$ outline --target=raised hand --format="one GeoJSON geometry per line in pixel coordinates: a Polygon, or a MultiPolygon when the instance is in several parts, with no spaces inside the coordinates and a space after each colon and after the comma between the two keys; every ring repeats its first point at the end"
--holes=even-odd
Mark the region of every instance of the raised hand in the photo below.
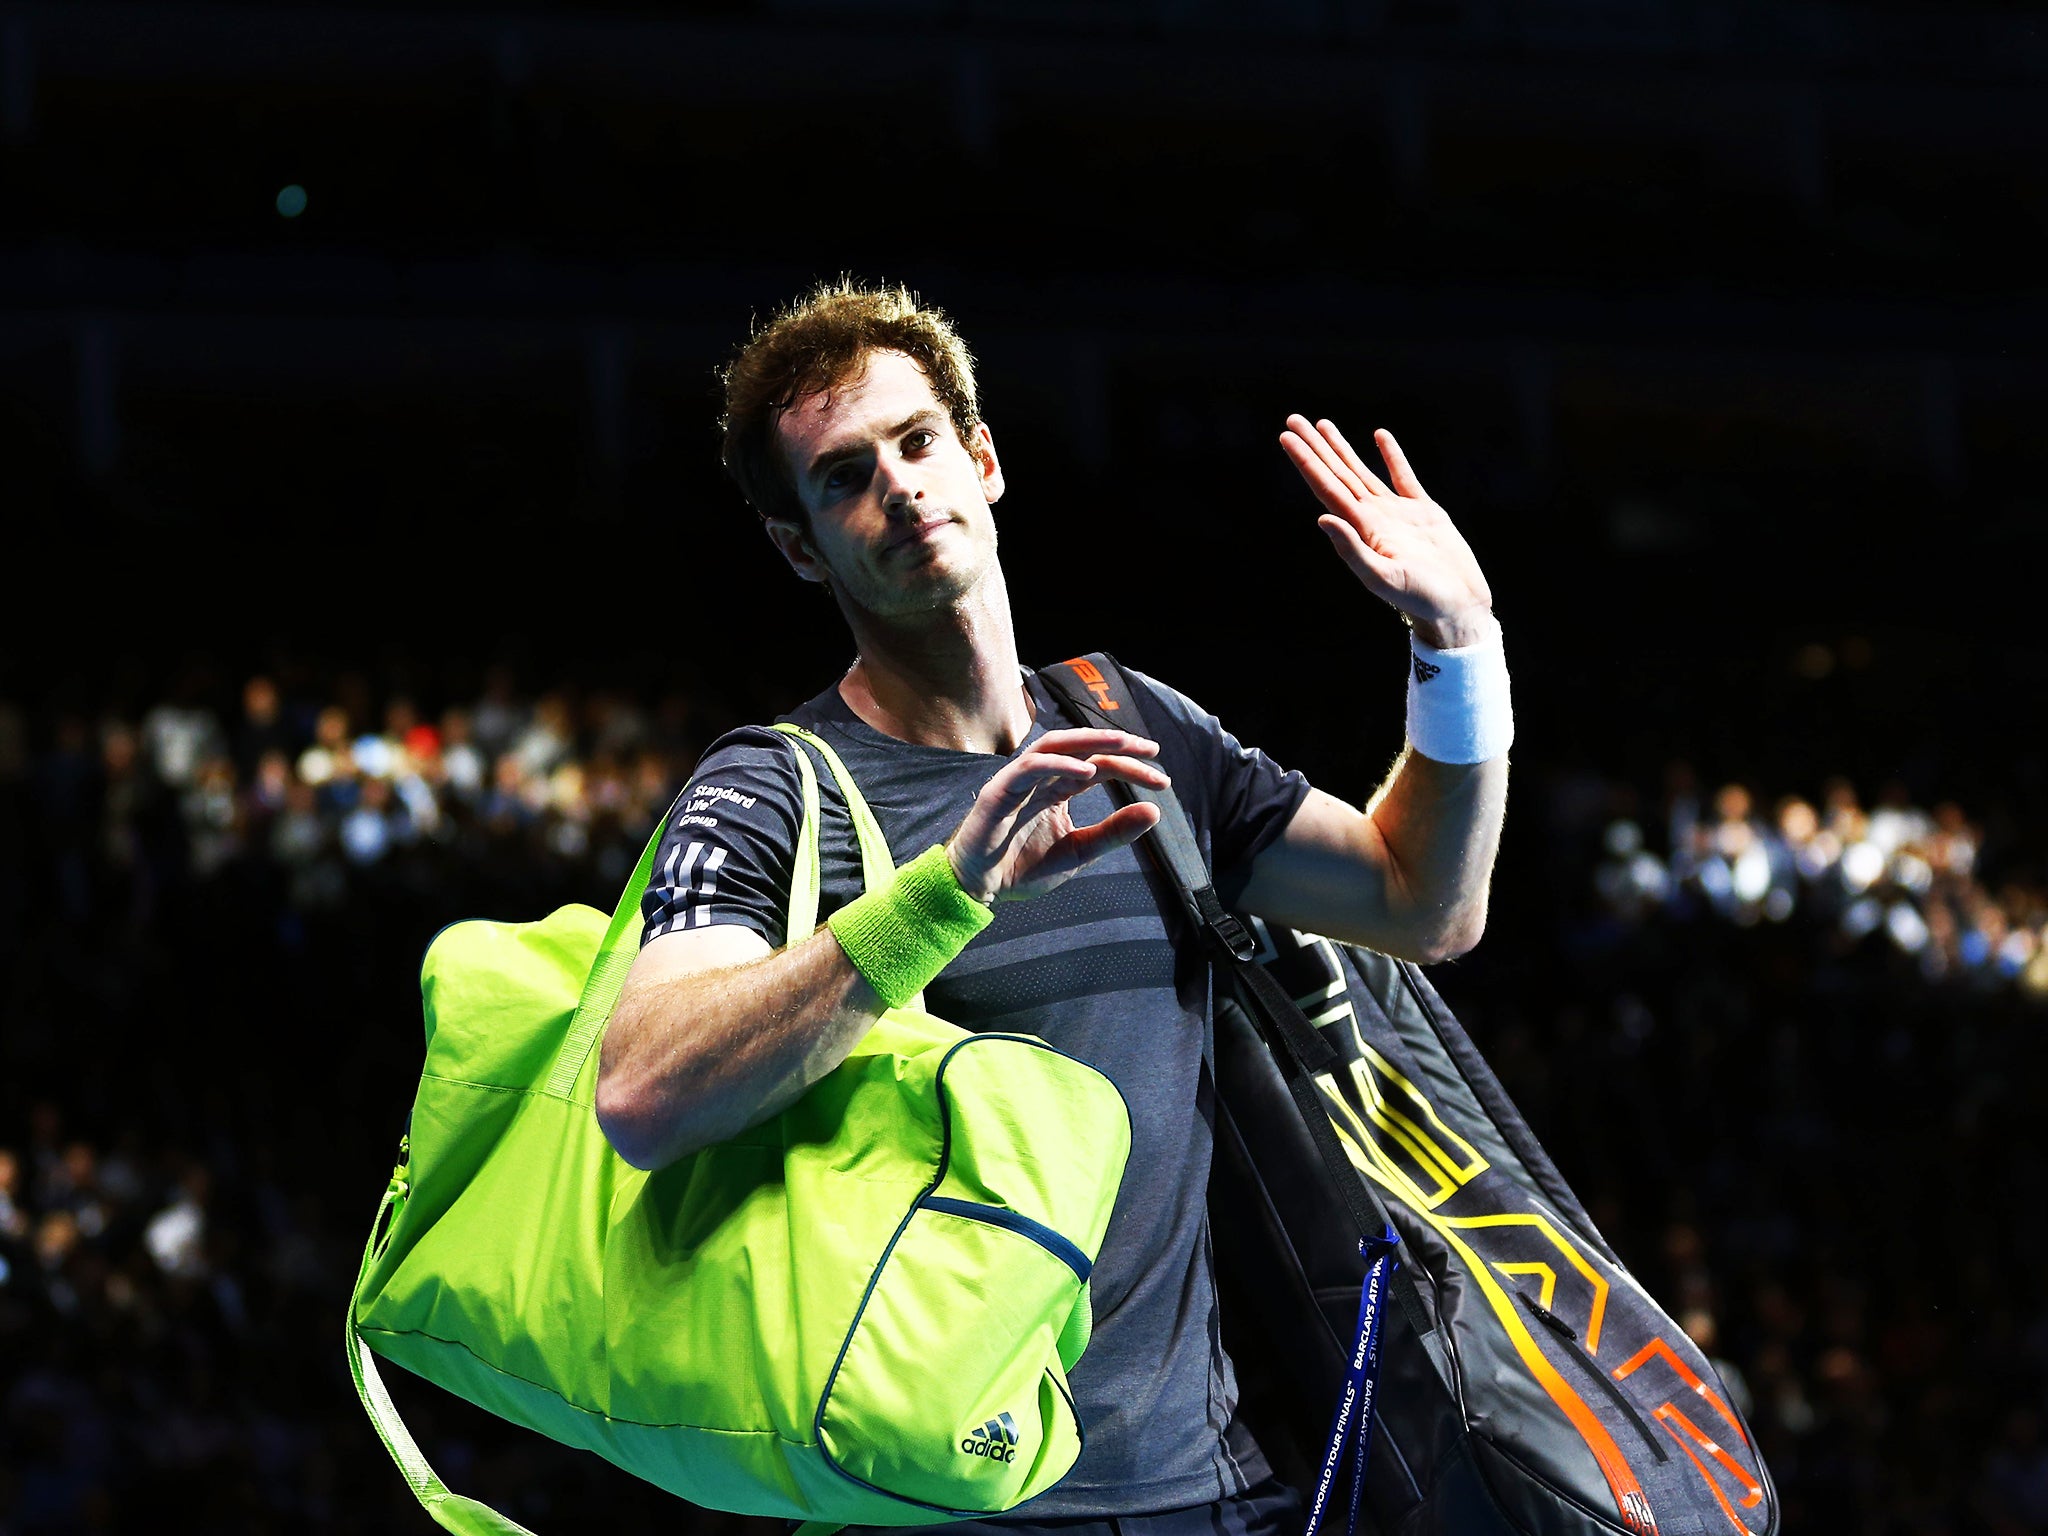
{"type": "Polygon", "coordinates": [[[1135,840],[1158,821],[1158,808],[1143,802],[1121,807],[1090,827],[1073,826],[1068,800],[1093,783],[1112,778],[1163,789],[1170,778],[1152,762],[1158,745],[1141,737],[1114,730],[1089,728],[1048,732],[1000,770],[979,790],[972,808],[946,847],[961,888],[983,902],[1036,896],[1055,887],[1090,862],[1135,840]]]}
{"type": "Polygon", "coordinates": [[[1366,466],[1332,422],[1291,415],[1279,444],[1327,511],[1317,520],[1342,558],[1368,589],[1407,615],[1426,642],[1448,649],[1473,642],[1483,631],[1493,603],[1489,587],[1468,544],[1443,509],[1428,496],[1391,432],[1379,430],[1374,437],[1392,486],[1366,466]]]}

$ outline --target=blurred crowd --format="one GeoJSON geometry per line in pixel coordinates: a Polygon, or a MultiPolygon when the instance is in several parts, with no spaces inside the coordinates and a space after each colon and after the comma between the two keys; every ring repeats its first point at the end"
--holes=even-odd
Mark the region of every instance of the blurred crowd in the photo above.
{"type": "Polygon", "coordinates": [[[1635,815],[1616,815],[1604,828],[1594,884],[1609,914],[1632,925],[1658,914],[1682,921],[1705,916],[1742,926],[1784,922],[1803,909],[1823,947],[1837,954],[1878,934],[1926,980],[1986,986],[2015,985],[2031,997],[2048,999],[2048,889],[2022,879],[2004,879],[1994,892],[1977,877],[1984,832],[1951,800],[1928,809],[1913,805],[1903,787],[1893,786],[1867,807],[1847,779],[1830,779],[1816,802],[1794,793],[1780,796],[1766,814],[1754,791],[1741,783],[1727,783],[1705,798],[1683,766],[1673,769],[1655,848],[1635,815]]]}
{"type": "MultiPolygon", "coordinates": [[[[252,860],[282,871],[286,903],[301,912],[335,907],[347,898],[352,873],[418,855],[474,856],[493,850],[557,861],[589,862],[602,881],[621,883],[645,837],[701,746],[690,701],[672,694],[652,708],[622,692],[553,691],[518,697],[507,669],[487,675],[479,696],[428,714],[402,693],[376,704],[361,677],[345,676],[327,689],[289,696],[269,674],[249,677],[226,717],[194,682],[134,715],[64,711],[29,775],[43,837],[51,840],[61,901],[76,915],[104,902],[111,879],[128,916],[144,920],[157,893],[178,877],[205,878],[252,860]]],[[[23,768],[20,719],[0,703],[0,756],[23,768]]]]}
{"type": "Polygon", "coordinates": [[[0,1484],[0,1528],[25,1531],[110,1528],[116,1512],[113,1489],[142,1487],[175,1493],[184,1476],[233,1469],[270,1493],[276,1511],[300,1508],[321,1490],[305,1486],[301,1452],[306,1426],[294,1421],[290,1399],[262,1402],[248,1394],[241,1354],[258,1341],[250,1291],[293,1293],[319,1285],[322,1254],[282,1190],[261,1186],[263,1245],[245,1250],[235,1230],[210,1220],[211,1176],[205,1161],[185,1154],[166,1160],[132,1133],[108,1149],[67,1133],[58,1105],[41,1099],[30,1107],[25,1143],[0,1149],[0,1337],[10,1348],[3,1404],[9,1484],[0,1484]]]}

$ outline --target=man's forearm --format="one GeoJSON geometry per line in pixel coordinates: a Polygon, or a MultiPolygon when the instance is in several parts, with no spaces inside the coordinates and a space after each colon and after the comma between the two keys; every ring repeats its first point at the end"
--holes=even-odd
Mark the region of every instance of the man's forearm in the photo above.
{"type": "Polygon", "coordinates": [[[1433,957],[1445,958],[1466,952],[1476,944],[1485,926],[1490,876],[1498,850],[1508,783],[1508,761],[1505,755],[1474,765],[1439,763],[1408,746],[1366,809],[1381,835],[1388,858],[1391,892],[1424,949],[1433,957]]]}
{"type": "Polygon", "coordinates": [[[729,1138],[786,1107],[846,1056],[875,1023],[883,1006],[832,933],[823,928],[799,945],[736,965],[688,973],[627,989],[606,1029],[601,1058],[596,1111],[604,1132],[620,1154],[640,1168],[658,1168],[704,1146],[729,1138]]]}

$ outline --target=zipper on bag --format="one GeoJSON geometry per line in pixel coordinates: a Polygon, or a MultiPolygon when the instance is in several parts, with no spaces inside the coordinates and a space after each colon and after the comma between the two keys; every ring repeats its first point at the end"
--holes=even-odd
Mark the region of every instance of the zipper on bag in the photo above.
{"type": "Polygon", "coordinates": [[[1565,1341],[1609,1397],[1623,1412],[1634,1426],[1659,1463],[1668,1462],[1669,1454],[1644,1417],[1618,1384],[1611,1380],[1580,1341],[1578,1334],[1569,1324],[1524,1292],[1518,1290],[1514,1293],[1528,1311],[1565,1341]]]}
{"type": "Polygon", "coordinates": [[[1093,1264],[1076,1245],[1050,1227],[1003,1207],[933,1195],[928,1195],[919,1202],[920,1207],[953,1215],[1017,1233],[1038,1244],[1063,1262],[1085,1283],[1093,1264]]]}

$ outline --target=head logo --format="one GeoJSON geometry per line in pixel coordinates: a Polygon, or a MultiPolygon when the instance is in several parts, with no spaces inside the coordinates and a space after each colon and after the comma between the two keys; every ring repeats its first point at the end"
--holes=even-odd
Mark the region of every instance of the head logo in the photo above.
{"type": "Polygon", "coordinates": [[[1086,658],[1074,658],[1066,663],[1095,697],[1099,707],[1106,712],[1119,710],[1120,706],[1110,695],[1110,686],[1101,670],[1086,658]]]}
{"type": "Polygon", "coordinates": [[[1019,1438],[1017,1428],[1010,1414],[1005,1411],[972,1431],[958,1443],[961,1453],[1005,1463],[1014,1462],[1019,1438]]]}

